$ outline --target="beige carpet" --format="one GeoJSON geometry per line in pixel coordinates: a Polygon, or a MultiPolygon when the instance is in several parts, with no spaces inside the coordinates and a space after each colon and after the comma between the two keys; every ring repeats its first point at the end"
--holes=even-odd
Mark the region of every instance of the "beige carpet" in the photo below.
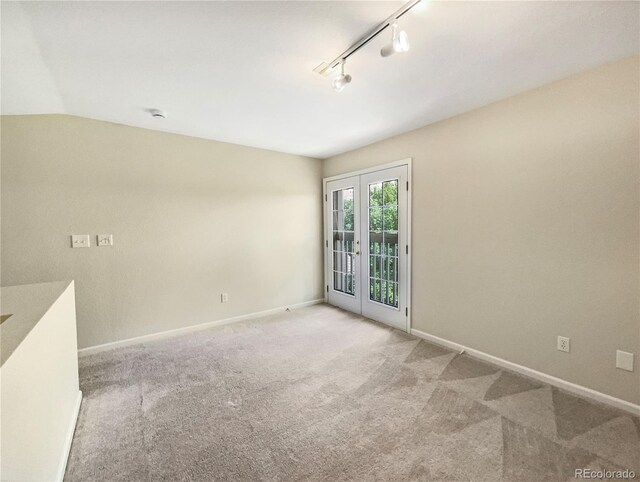
{"type": "Polygon", "coordinates": [[[507,481],[571,480],[576,468],[619,470],[629,468],[640,474],[640,422],[627,414],[577,397],[363,319],[325,304],[296,311],[80,358],[83,401],[65,478],[70,481],[136,481],[389,480],[507,481]]]}

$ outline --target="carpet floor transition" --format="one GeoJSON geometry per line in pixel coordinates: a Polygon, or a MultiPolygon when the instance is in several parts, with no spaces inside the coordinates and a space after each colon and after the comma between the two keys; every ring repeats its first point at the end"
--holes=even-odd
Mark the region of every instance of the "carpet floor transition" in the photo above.
{"type": "Polygon", "coordinates": [[[69,481],[342,481],[463,480],[510,481],[573,480],[575,469],[614,470],[632,469],[640,477],[640,422],[637,418],[443,348],[324,304],[307,308],[88,356],[80,358],[81,387],[84,396],[65,477],[69,481]]]}

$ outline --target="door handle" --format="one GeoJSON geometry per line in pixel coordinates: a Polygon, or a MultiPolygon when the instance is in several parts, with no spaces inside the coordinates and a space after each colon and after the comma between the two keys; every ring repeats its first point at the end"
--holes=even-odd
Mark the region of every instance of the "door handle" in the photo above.
{"type": "Polygon", "coordinates": [[[356,256],[359,256],[360,254],[359,250],[358,252],[357,250],[355,253],[356,256]]]}

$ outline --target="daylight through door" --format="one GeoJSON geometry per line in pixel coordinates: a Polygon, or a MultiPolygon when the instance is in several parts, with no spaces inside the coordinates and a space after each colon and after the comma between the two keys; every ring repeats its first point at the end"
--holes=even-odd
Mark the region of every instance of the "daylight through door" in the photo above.
{"type": "Polygon", "coordinates": [[[408,309],[407,305],[408,275],[408,165],[400,166],[334,180],[326,181],[326,221],[327,299],[329,303],[401,329],[408,329],[408,309]]]}

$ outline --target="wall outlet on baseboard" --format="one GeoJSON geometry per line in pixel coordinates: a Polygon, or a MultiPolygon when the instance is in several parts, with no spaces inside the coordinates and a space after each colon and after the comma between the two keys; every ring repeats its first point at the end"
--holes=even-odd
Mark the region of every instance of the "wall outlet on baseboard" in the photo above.
{"type": "Polygon", "coordinates": [[[617,350],[616,355],[616,368],[617,368],[633,372],[634,359],[634,355],[633,353],[617,350]]]}
{"type": "Polygon", "coordinates": [[[557,350],[565,352],[570,352],[570,338],[568,337],[558,336],[557,339],[557,350]]]}
{"type": "Polygon", "coordinates": [[[222,303],[226,303],[230,300],[229,299],[228,293],[222,293],[221,296],[221,301],[222,303]]]}

